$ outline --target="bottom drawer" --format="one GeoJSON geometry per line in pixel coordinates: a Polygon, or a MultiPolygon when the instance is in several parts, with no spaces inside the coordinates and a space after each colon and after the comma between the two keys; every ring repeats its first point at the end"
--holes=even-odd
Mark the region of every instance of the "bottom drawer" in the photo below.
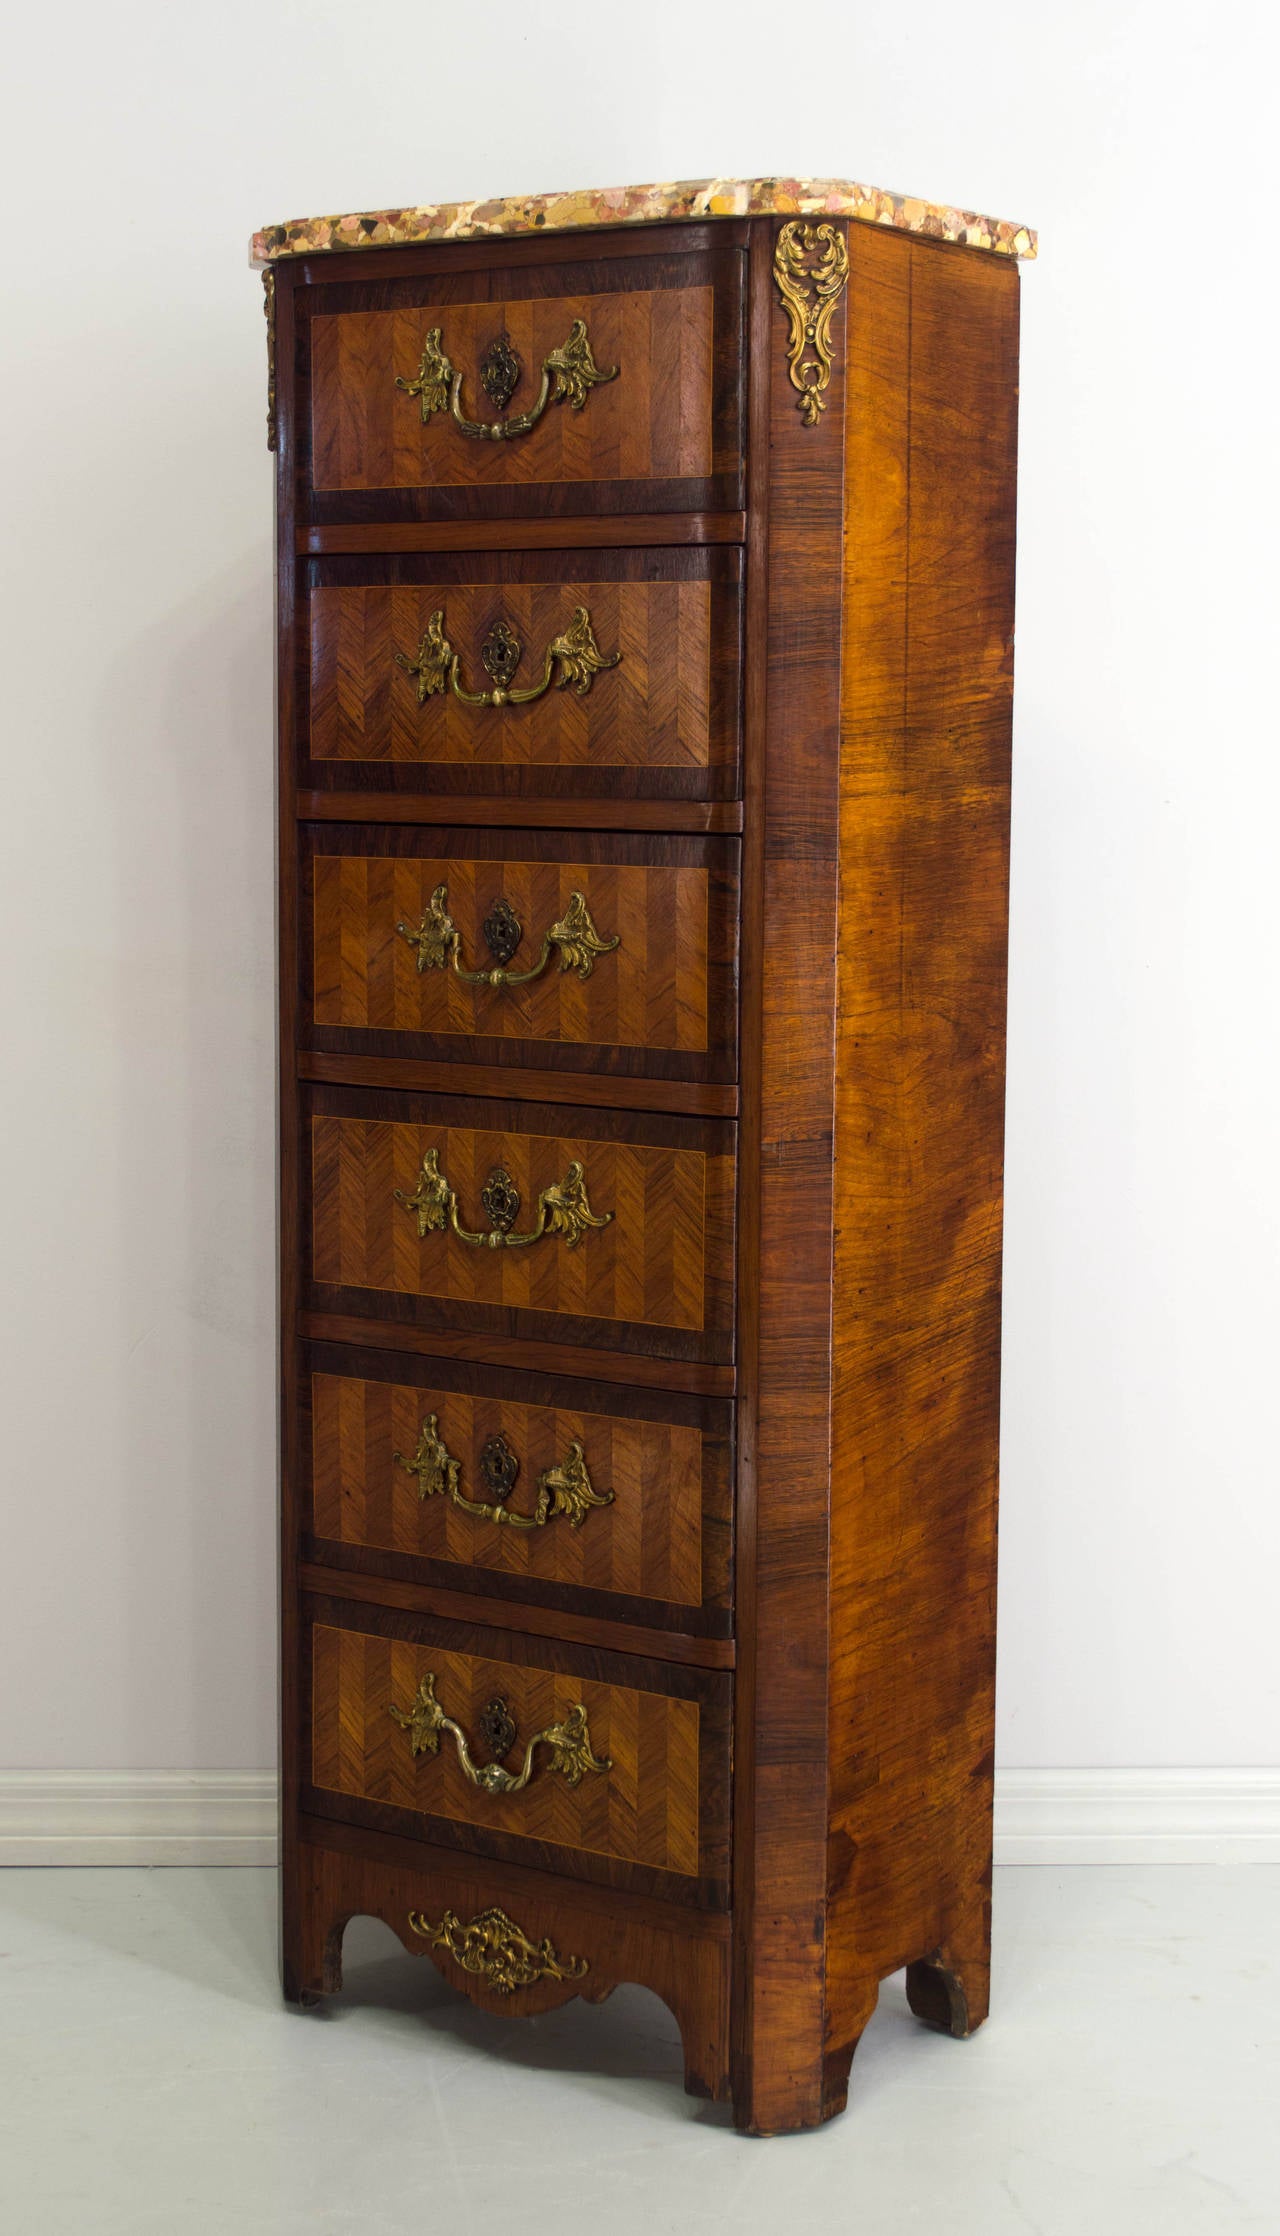
{"type": "Polygon", "coordinates": [[[303,1808],[363,1825],[712,1909],[727,1907],[731,1681],[727,1675],[503,1632],[315,1598],[307,1603],[304,1633],[311,1691],[305,1714],[303,1808]]]}

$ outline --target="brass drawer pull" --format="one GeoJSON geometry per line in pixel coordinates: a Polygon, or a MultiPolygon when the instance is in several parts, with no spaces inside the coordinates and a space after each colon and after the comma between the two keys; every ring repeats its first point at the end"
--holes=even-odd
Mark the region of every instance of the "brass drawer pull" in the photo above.
{"type": "Polygon", "coordinates": [[[565,914],[545,931],[538,961],[527,971],[512,971],[506,967],[523,937],[523,926],[506,899],[494,901],[482,927],[490,951],[497,957],[497,968],[466,970],[460,963],[461,936],[448,913],[448,887],[437,885],[418,925],[398,921],[396,931],[415,953],[418,971],[449,968],[466,984],[484,984],[496,988],[529,983],[545,972],[554,950],[559,949],[559,971],[573,970],[584,981],[592,975],[595,959],[620,947],[620,935],[600,937],[581,891],[572,892],[565,914]]]}
{"type": "Polygon", "coordinates": [[[475,1247],[510,1248],[527,1246],[547,1236],[563,1235],[569,1249],[577,1248],[586,1230],[603,1228],[612,1221],[614,1214],[593,1215],[587,1197],[583,1164],[572,1161],[563,1179],[539,1194],[536,1224],[530,1231],[510,1232],[521,1205],[520,1195],[509,1175],[500,1166],[491,1172],[482,1193],[482,1205],[491,1222],[489,1231],[469,1231],[459,1224],[457,1198],[439,1167],[439,1153],[434,1147],[425,1152],[413,1195],[396,1188],[395,1201],[416,1216],[419,1236],[449,1228],[463,1241],[475,1247]]]}
{"type": "Polygon", "coordinates": [[[494,624],[481,649],[481,659],[494,688],[477,692],[468,689],[462,681],[460,660],[446,636],[444,608],[434,611],[421,638],[416,661],[396,650],[394,663],[417,680],[417,704],[449,691],[467,706],[490,708],[526,705],[543,697],[554,680],[560,690],[571,686],[577,696],[586,696],[596,673],[618,666],[623,654],[603,656],[595,639],[588,607],[578,605],[567,628],[547,645],[541,680],[533,686],[514,688],[514,678],[524,651],[523,642],[503,619],[494,624]]]}
{"type": "MultiPolygon", "coordinates": [[[[620,368],[600,369],[595,363],[584,319],[574,319],[565,345],[550,352],[542,362],[540,393],[530,411],[491,422],[473,421],[464,415],[461,404],[463,374],[455,370],[443,349],[441,327],[428,331],[416,377],[396,376],[396,387],[420,401],[423,424],[447,409],[461,431],[474,438],[501,441],[528,432],[538,423],[549,403],[568,401],[574,411],[582,410],[591,388],[614,380],[620,368]]],[[[490,344],[481,363],[481,383],[500,411],[504,409],[520,379],[523,368],[517,352],[505,335],[490,344]]]]}
{"type": "Polygon", "coordinates": [[[560,1958],[549,1937],[535,1944],[501,1908],[494,1906],[479,1912],[466,1926],[453,1910],[446,1908],[438,1925],[433,1925],[426,1913],[412,1910],[408,1915],[409,1928],[436,1949],[444,1950],[465,1972],[481,1978],[492,1991],[503,1996],[544,1979],[566,1981],[583,1979],[590,1969],[587,1959],[574,1955],[560,1958]]]}
{"type": "MultiPolygon", "coordinates": [[[[531,1781],[537,1748],[545,1745],[553,1751],[549,1769],[560,1774],[571,1788],[577,1786],[585,1772],[606,1773],[612,1768],[611,1759],[594,1757],[585,1707],[581,1702],[571,1707],[563,1721],[540,1730],[528,1740],[520,1772],[508,1772],[498,1760],[477,1766],[472,1757],[467,1736],[456,1722],[446,1715],[436,1698],[434,1672],[426,1672],[409,1711],[392,1704],[388,1713],[409,1734],[411,1757],[438,1753],[441,1733],[446,1731],[454,1740],[461,1770],[471,1784],[489,1796],[504,1797],[523,1790],[531,1781]]],[[[516,1730],[504,1702],[495,1700],[485,1709],[486,1733],[493,1744],[506,1740],[500,1752],[508,1752],[516,1739],[516,1730]]]]}
{"type": "Polygon", "coordinates": [[[393,1456],[397,1464],[417,1479],[419,1500],[446,1494],[463,1512],[480,1519],[521,1530],[538,1529],[561,1514],[573,1529],[579,1528],[590,1510],[613,1504],[613,1490],[597,1494],[588,1474],[582,1441],[574,1439],[563,1462],[545,1469],[537,1478],[537,1504],[530,1515],[507,1507],[521,1464],[501,1433],[489,1439],[480,1456],[480,1471],[492,1496],[492,1504],[468,1500],[459,1487],[460,1463],[452,1457],[438,1431],[438,1417],[433,1412],[422,1425],[417,1448],[412,1459],[397,1451],[393,1456]]]}

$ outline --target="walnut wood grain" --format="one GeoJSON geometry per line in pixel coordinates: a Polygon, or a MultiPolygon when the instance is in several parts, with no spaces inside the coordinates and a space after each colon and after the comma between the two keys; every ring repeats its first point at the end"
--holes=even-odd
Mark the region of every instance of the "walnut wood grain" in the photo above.
{"type": "Polygon", "coordinates": [[[299,555],[466,552],[535,552],[554,547],[579,550],[615,546],[735,545],[744,542],[747,521],[740,510],[712,512],[635,513],[579,516],[563,513],[540,517],[435,521],[426,519],[317,522],[296,530],[295,547],[299,555]]]}
{"type": "Polygon", "coordinates": [[[309,790],[296,795],[299,819],[351,822],[371,812],[382,822],[470,825],[494,828],[522,827],[649,832],[738,834],[743,827],[740,801],[577,800],[515,796],[396,794],[379,790],[373,798],[357,792],[309,790]]]}
{"type": "Polygon", "coordinates": [[[548,1868],[576,1870],[602,1884],[629,1884],[710,1907],[721,1906],[727,1864],[728,1678],[716,1673],[595,1651],[532,1636],[443,1623],[403,1612],[319,1598],[307,1603],[311,1613],[308,1808],[548,1868]],[[522,1792],[500,1797],[478,1792],[461,1771],[455,1742],[445,1733],[437,1754],[412,1755],[408,1738],[390,1714],[393,1705],[409,1708],[428,1669],[434,1671],[439,1703],[468,1735],[477,1762],[490,1759],[478,1722],[489,1701],[502,1698],[519,1731],[512,1764],[532,1733],[562,1720],[578,1702],[585,1706],[593,1752],[612,1767],[585,1773],[576,1787],[548,1768],[546,1755],[522,1792]]]}
{"type": "Polygon", "coordinates": [[[482,1364],[499,1362],[506,1368],[615,1383],[624,1378],[641,1390],[662,1390],[709,1398],[733,1398],[737,1384],[736,1367],[650,1355],[641,1351],[613,1350],[553,1340],[541,1341],[503,1333],[496,1336],[446,1324],[428,1330],[393,1318],[366,1317],[333,1309],[298,1312],[295,1330],[302,1338],[319,1342],[349,1344],[482,1364]]]}
{"type": "Polygon", "coordinates": [[[835,2051],[856,2035],[881,1977],[907,1963],[912,2004],[930,2023],[964,2034],[986,2015],[989,1948],[1001,1222],[1018,276],[976,259],[861,235],[852,278],[850,325],[857,336],[846,414],[847,476],[861,501],[846,533],[836,1174],[836,1374],[833,1398],[830,1909],[827,1978],[828,2047],[835,2051]]]}
{"type": "MultiPolygon", "coordinates": [[[[472,1096],[485,1094],[495,1084],[493,1065],[335,1055],[300,1049],[297,1059],[298,1077],[314,1081],[402,1089],[413,1092],[452,1092],[472,1096]]],[[[581,1106],[620,1109],[638,1108],[708,1117],[736,1117],[739,1105],[738,1087],[594,1072],[576,1072],[573,1081],[574,1100],[581,1106]]],[[[540,1103],[564,1090],[564,1074],[503,1064],[501,1083],[505,1094],[540,1103]]]]}
{"type": "MultiPolygon", "coordinates": [[[[340,1589],[343,1599],[458,1622],[479,1622],[491,1628],[517,1630],[526,1634],[706,1669],[732,1671],[737,1656],[732,1639],[639,1626],[622,1615],[594,1617],[541,1606],[525,1598],[492,1599],[470,1589],[453,1591],[407,1582],[347,1565],[347,1554],[327,1544],[323,1560],[303,1561],[298,1572],[302,1589],[324,1594],[340,1589]]],[[[468,1586],[480,1580],[475,1572],[466,1579],[468,1586]]],[[[502,1587],[509,1593],[510,1579],[502,1587]]]]}
{"type": "MultiPolygon", "coordinates": [[[[833,371],[828,412],[809,428],[798,413],[778,335],[782,321],[763,252],[752,271],[756,298],[768,305],[768,354],[758,347],[753,370],[768,383],[768,530],[754,562],[767,570],[767,635],[750,639],[767,663],[760,717],[749,729],[748,816],[758,847],[747,938],[755,944],[750,1043],[761,1052],[743,1086],[753,1105],[754,1164],[744,1172],[744,1228],[751,1236],[742,1279],[754,1291],[749,1416],[740,1431],[752,1465],[752,1517],[740,1540],[750,1573],[752,1660],[739,1679],[737,1756],[748,1763],[749,1801],[738,1816],[737,1884],[745,1893],[736,1992],[735,2118],[756,2134],[813,2124],[823,2116],[824,1889],[826,1854],[828,1567],[831,1342],[833,1069],[837,871],[843,372],[833,371]],[[805,957],[803,994],[797,988],[795,960],[805,957]]],[[[831,322],[835,365],[842,368],[846,334],[843,302],[831,322]]]]}

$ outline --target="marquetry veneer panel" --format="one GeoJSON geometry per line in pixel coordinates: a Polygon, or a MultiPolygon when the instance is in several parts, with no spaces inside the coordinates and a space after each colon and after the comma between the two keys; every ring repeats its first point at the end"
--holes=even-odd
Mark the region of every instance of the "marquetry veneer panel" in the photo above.
{"type": "Polygon", "coordinates": [[[590,562],[580,562],[569,580],[548,583],[430,582],[389,585],[370,583],[317,588],[311,596],[310,747],[314,760],[477,764],[705,768],[711,756],[711,585],[707,580],[623,581],[591,579],[590,562]],[[533,703],[495,708],[468,706],[451,691],[419,701],[417,679],[396,662],[397,652],[413,663],[434,612],[443,611],[445,635],[460,661],[464,686],[476,692],[492,688],[480,655],[492,628],[504,621],[524,647],[512,687],[529,689],[541,679],[546,648],[566,631],[579,607],[586,607],[601,655],[618,663],[597,673],[585,693],[555,685],[533,703]]]}
{"type": "Polygon", "coordinates": [[[423,1325],[475,1326],[622,1344],[684,1357],[727,1358],[732,1324],[733,1129],[726,1124],[435,1096],[416,1097],[327,1088],[311,1090],[305,1141],[310,1154],[312,1275],[326,1303],[347,1311],[365,1291],[383,1311],[421,1301],[410,1315],[423,1325]],[[524,1247],[476,1247],[445,1228],[419,1235],[415,1217],[396,1197],[415,1195],[424,1158],[431,1149],[458,1202],[460,1223],[475,1231],[489,1230],[481,1194],[496,1167],[508,1173],[522,1200],[513,1232],[530,1230],[541,1191],[562,1182],[572,1162],[582,1164],[591,1212],[614,1214],[608,1225],[585,1232],[574,1248],[556,1234],[524,1247]]]}
{"type": "Polygon", "coordinates": [[[507,1575],[542,1578],[592,1591],[699,1606],[702,1600],[703,1435],[697,1427],[657,1420],[625,1419],[577,1406],[536,1406],[450,1389],[410,1386],[322,1372],[311,1383],[313,1529],[319,1538],[507,1575]],[[560,1466],[577,1439],[596,1495],[612,1492],[612,1504],[591,1510],[576,1528],[561,1516],[532,1531],[471,1517],[446,1495],[419,1496],[419,1479],[397,1462],[397,1453],[412,1460],[423,1423],[432,1415],[450,1456],[459,1463],[459,1489],[472,1503],[493,1501],[481,1475],[480,1457],[490,1440],[501,1435],[521,1465],[508,1505],[518,1515],[535,1510],[540,1471],[560,1466]]]}
{"type": "Polygon", "coordinates": [[[405,1813],[408,1818],[445,1820],[498,1836],[695,1879],[724,1859],[714,1854],[724,1837],[700,1840],[700,1703],[694,1698],[523,1661],[516,1645],[510,1657],[456,1651],[443,1646],[318,1622],[312,1633],[311,1782],[319,1790],[405,1813]],[[516,1770],[531,1735],[564,1719],[577,1703],[585,1707],[592,1751],[612,1765],[606,1772],[585,1772],[576,1788],[550,1769],[550,1755],[541,1749],[529,1784],[518,1794],[496,1797],[479,1792],[462,1773],[453,1738],[442,1733],[438,1753],[412,1757],[408,1735],[391,1716],[392,1705],[409,1710],[425,1673],[434,1671],[437,1702],[467,1735],[475,1762],[491,1759],[478,1722],[489,1701],[503,1699],[520,1735],[505,1764],[516,1770]]]}
{"type": "Polygon", "coordinates": [[[713,287],[698,284],[604,294],[569,293],[531,299],[485,300],[317,316],[311,324],[313,486],[319,490],[347,491],[552,482],[665,480],[709,475],[713,464],[713,287]],[[479,385],[478,367],[491,341],[505,332],[522,362],[523,377],[508,406],[508,415],[528,410],[537,397],[542,359],[564,345],[575,319],[585,319],[597,367],[619,367],[618,378],[592,388],[581,411],[565,403],[550,406],[528,434],[497,443],[466,437],[443,412],[423,423],[419,401],[396,386],[397,376],[416,377],[428,331],[440,326],[444,351],[463,375],[463,411],[476,420],[499,416],[479,385]]]}
{"type": "Polygon", "coordinates": [[[313,1047],[357,1053],[540,1063],[548,1042],[578,1051],[575,1061],[597,1068],[611,1049],[610,1068],[653,1070],[656,1076],[722,1080],[734,1077],[738,841],[589,835],[378,830],[329,826],[307,833],[310,939],[303,938],[303,1011],[313,1019],[313,1047]],[[507,964],[515,973],[538,965],[547,930],[564,921],[575,893],[582,894],[599,937],[619,943],[593,958],[588,977],[562,967],[564,949],[554,946],[539,976],[525,985],[470,984],[451,967],[419,966],[420,951],[410,940],[440,887],[460,940],[461,968],[488,973],[497,962],[483,927],[499,901],[513,911],[523,933],[507,964]]]}

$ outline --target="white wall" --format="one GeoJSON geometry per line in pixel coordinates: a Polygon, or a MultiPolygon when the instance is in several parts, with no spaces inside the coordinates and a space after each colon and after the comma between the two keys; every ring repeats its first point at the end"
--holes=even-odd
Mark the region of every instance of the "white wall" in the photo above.
{"type": "Polygon", "coordinates": [[[1275,38],[1263,8],[1092,0],[1065,10],[913,0],[895,13],[815,0],[802,10],[540,5],[228,1],[215,13],[148,0],[104,10],[72,0],[10,21],[3,290],[4,587],[3,1194],[4,1623],[0,1635],[0,1763],[22,1768],[255,1769],[273,1759],[271,564],[261,291],[244,258],[252,226],[291,215],[505,191],[723,173],[842,174],[1039,224],[1043,262],[1026,273],[1007,1267],[1001,1747],[1009,1764],[1265,1764],[1277,1760],[1276,1159],[1276,325],[1270,248],[1275,38]]]}

